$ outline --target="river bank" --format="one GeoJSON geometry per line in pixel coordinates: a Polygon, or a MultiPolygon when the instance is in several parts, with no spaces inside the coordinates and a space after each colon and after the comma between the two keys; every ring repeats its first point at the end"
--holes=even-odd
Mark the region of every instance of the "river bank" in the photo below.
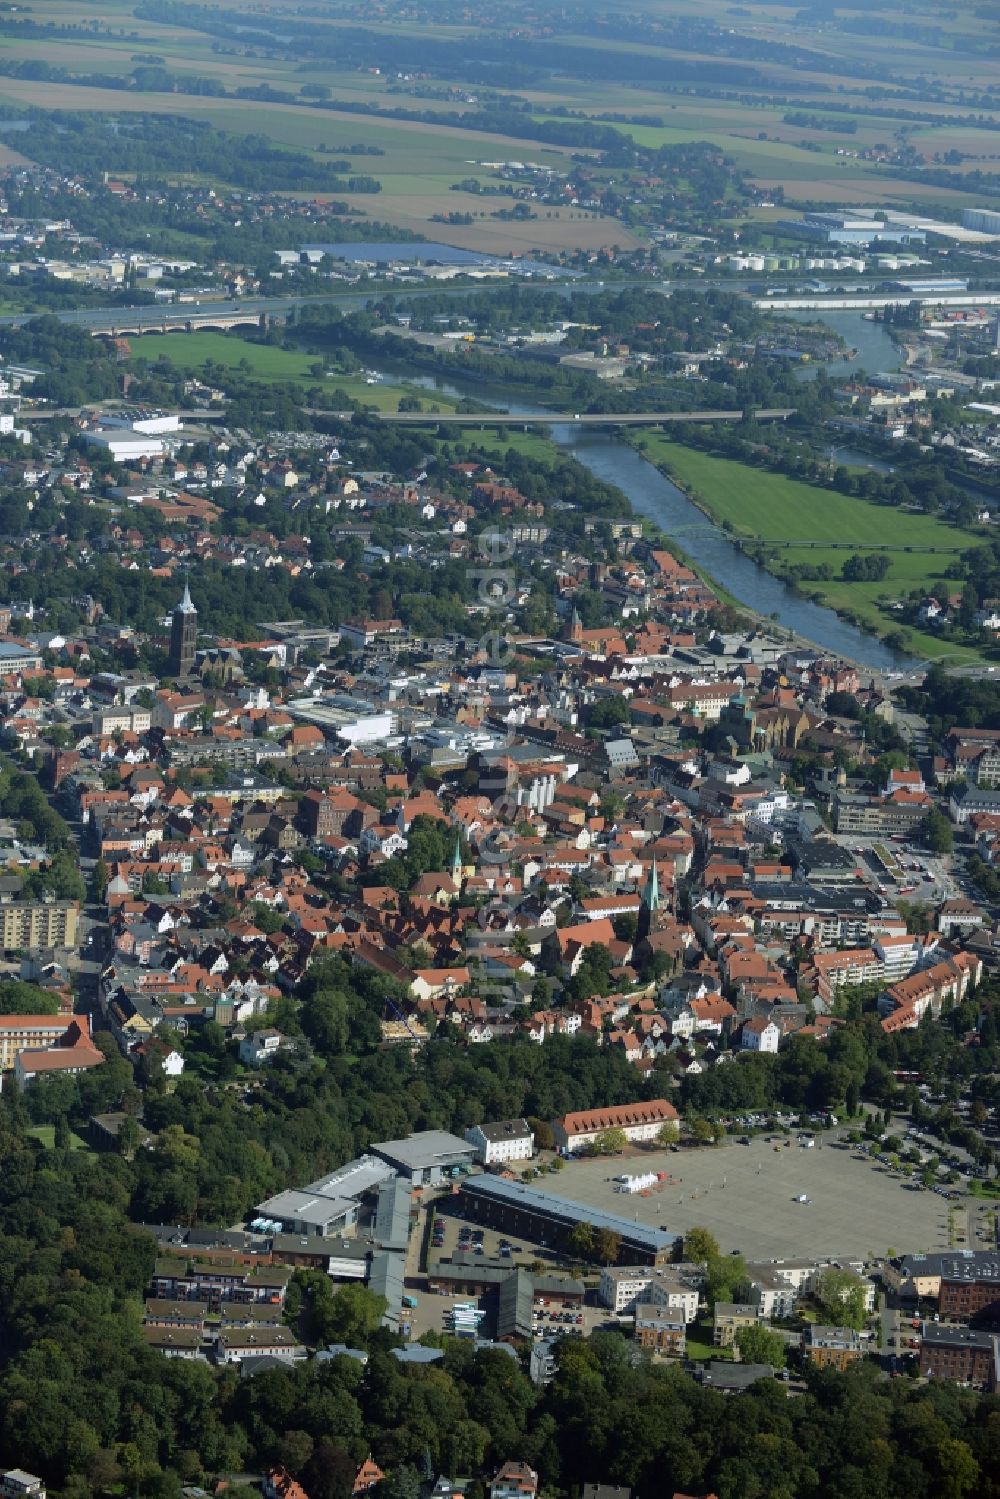
{"type": "MultiPolygon", "coordinates": [[[[901,593],[928,586],[934,555],[958,552],[955,535],[931,520],[933,533],[914,541],[911,532],[914,518],[857,500],[846,502],[851,514],[840,516],[834,532],[819,532],[809,502],[821,495],[824,516],[840,496],[805,485],[798,491],[802,524],[798,536],[722,513],[689,477],[645,456],[640,442],[552,422],[537,393],[493,384],[483,372],[442,372],[412,349],[399,362],[399,372],[423,367],[411,382],[443,395],[462,396],[484,406],[547,423],[550,441],[622,491],[633,509],[662,533],[723,600],[773,630],[776,620],[805,645],[847,658],[866,668],[897,672],[913,668],[909,635],[879,610],[876,596],[895,588],[901,593]],[[776,549],[839,573],[855,542],[860,549],[893,549],[890,585],[845,583],[842,590],[811,588],[750,548],[762,536],[772,538],[776,549]],[[893,534],[887,539],[882,533],[888,518],[893,534]]],[[[792,320],[806,324],[820,321],[838,337],[840,356],[803,366],[795,378],[812,378],[821,368],[834,379],[898,367],[902,356],[889,324],[866,321],[850,310],[819,319],[812,313],[792,313],[792,320]]],[[[972,662],[983,659],[974,650],[949,650],[950,643],[919,632],[911,642],[924,656],[957,655],[972,662]]],[[[880,472],[878,459],[860,464],[880,472]]],[[[504,437],[498,435],[495,451],[504,452],[504,437]]],[[[779,481],[763,475],[768,488],[779,481]]],[[[745,470],[759,480],[761,471],[745,470]]]]}
{"type": "MultiPolygon", "coordinates": [[[[885,644],[878,634],[851,624],[832,609],[808,597],[759,565],[738,541],[691,501],[685,491],[619,436],[567,422],[552,422],[552,414],[541,406],[511,399],[509,388],[477,382],[467,388],[460,374],[445,381],[440,375],[410,374],[409,381],[431,393],[460,397],[473,394],[477,402],[525,419],[526,425],[544,421],[552,447],[574,456],[598,478],[620,489],[637,517],[647,520],[683,554],[687,563],[728,603],[773,632],[777,621],[780,635],[815,650],[853,662],[868,672],[900,673],[911,669],[918,663],[903,650],[885,644]]],[[[502,456],[509,443],[505,433],[485,445],[502,456]]],[[[474,446],[476,437],[470,431],[462,440],[474,446]]],[[[380,368],[393,372],[395,361],[386,361],[380,368]]]]}
{"type": "Polygon", "coordinates": [[[915,650],[928,659],[946,656],[972,664],[986,659],[982,653],[904,624],[892,602],[913,592],[928,593],[945,581],[947,567],[975,542],[976,536],[925,514],[873,505],[865,500],[680,445],[656,434],[630,438],[634,446],[688,496],[690,503],[794,594],[834,611],[845,622],[870,632],[891,650],[915,650]],[[844,574],[845,564],[856,557],[876,559],[884,570],[881,577],[864,580],[844,574]]]}

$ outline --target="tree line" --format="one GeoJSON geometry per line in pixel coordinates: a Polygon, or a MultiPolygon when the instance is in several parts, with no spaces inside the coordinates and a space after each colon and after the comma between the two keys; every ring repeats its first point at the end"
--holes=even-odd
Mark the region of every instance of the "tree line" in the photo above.
{"type": "Polygon", "coordinates": [[[101,114],[66,109],[48,110],[0,107],[0,120],[29,119],[28,143],[33,161],[60,171],[99,174],[105,171],[153,176],[171,173],[197,173],[247,189],[269,192],[279,181],[282,188],[336,192],[378,192],[382,188],[377,179],[361,176],[346,181],[329,165],[259,134],[238,135],[186,117],[156,114],[129,114],[127,128],[101,114]]]}

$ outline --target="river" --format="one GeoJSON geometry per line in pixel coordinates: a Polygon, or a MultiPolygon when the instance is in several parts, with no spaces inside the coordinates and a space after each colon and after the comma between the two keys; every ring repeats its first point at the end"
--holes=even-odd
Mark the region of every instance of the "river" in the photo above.
{"type": "Polygon", "coordinates": [[[862,370],[870,375],[897,370],[903,364],[900,350],[892,339],[884,323],[866,320],[858,311],[783,311],[781,316],[804,323],[821,322],[843,338],[848,347],[857,351],[857,357],[853,359],[841,358],[803,366],[796,372],[799,379],[811,379],[821,367],[834,379],[844,379],[862,370]]]}
{"type": "MultiPolygon", "coordinates": [[[[875,637],[851,625],[833,611],[799,595],[752,560],[668,478],[620,438],[563,422],[550,428],[555,445],[574,456],[597,477],[621,489],[637,514],[650,520],[677,543],[691,559],[732,596],[763,616],[775,616],[780,626],[828,651],[880,671],[902,670],[912,667],[914,659],[889,649],[875,637]]],[[[415,377],[400,366],[408,383],[458,398],[466,396],[528,419],[552,419],[544,408],[512,400],[502,388],[470,383],[467,389],[432,376],[415,377]]],[[[856,324],[886,336],[880,325],[863,323],[857,314],[840,314],[855,321],[855,328],[837,328],[854,348],[860,344],[856,324]]]]}
{"type": "Polygon", "coordinates": [[[623,490],[636,513],[654,522],[668,536],[675,539],[685,552],[730,594],[762,615],[774,615],[781,626],[831,652],[879,670],[901,670],[913,662],[883,645],[879,640],[849,624],[834,612],[794,593],[786,584],[756,564],[669,479],[632,448],[621,441],[567,425],[552,429],[555,443],[572,454],[597,477],[623,490]]]}
{"type": "MultiPolygon", "coordinates": [[[[654,522],[733,597],[764,616],[775,615],[781,625],[828,651],[882,671],[913,666],[912,659],[889,650],[879,640],[841,620],[835,612],[801,597],[746,556],[675,484],[621,440],[564,423],[551,428],[555,445],[571,453],[596,476],[621,488],[638,514],[654,522]]],[[[869,373],[897,368],[901,357],[884,326],[851,311],[827,311],[821,319],[859,353],[854,360],[838,359],[802,367],[799,378],[808,379],[822,366],[836,379],[865,368],[869,373]]],[[[467,396],[529,419],[550,418],[544,409],[510,401],[507,391],[471,383],[466,390],[433,377],[416,377],[404,366],[397,371],[410,383],[461,398],[467,396]]],[[[124,315],[120,309],[84,309],[57,314],[64,321],[92,327],[124,315]]],[[[304,299],[293,296],[286,299],[259,299],[220,307],[292,312],[304,299]]],[[[368,304],[377,297],[405,291],[397,287],[366,293],[321,299],[345,308],[368,304]]],[[[841,461],[863,463],[877,471],[891,466],[844,448],[834,451],[841,461]]],[[[572,291],[600,291],[605,283],[579,282],[572,291]]],[[[452,296],[476,295],[482,288],[450,288],[452,296]]],[[[785,314],[807,322],[818,319],[815,311],[785,314]]],[[[15,324],[26,320],[24,314],[0,317],[0,324],[15,324]]],[[[145,317],[163,319],[163,310],[143,309],[145,317]]],[[[438,294],[433,292],[405,289],[406,296],[438,294]]],[[[710,283],[737,291],[737,282],[710,283]]],[[[572,288],[559,286],[565,296],[572,288]]]]}

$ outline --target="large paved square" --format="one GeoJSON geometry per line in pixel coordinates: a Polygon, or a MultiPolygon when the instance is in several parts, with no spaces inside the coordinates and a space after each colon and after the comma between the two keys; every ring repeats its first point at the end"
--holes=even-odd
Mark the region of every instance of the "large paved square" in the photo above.
{"type": "Polygon", "coordinates": [[[849,1148],[819,1142],[813,1149],[802,1148],[792,1137],[790,1147],[776,1147],[757,1137],[749,1147],[733,1143],[672,1153],[636,1151],[622,1157],[570,1161],[560,1173],[547,1174],[538,1185],[548,1192],[681,1234],[698,1224],[712,1231],[724,1251],[738,1250],[750,1259],[817,1256],[862,1258],[896,1252],[922,1252],[948,1248],[948,1202],[930,1191],[919,1191],[871,1162],[858,1160],[849,1148]],[[615,1192],[612,1176],[654,1171],[669,1173],[670,1183],[643,1196],[615,1192]],[[795,1200],[805,1193],[809,1204],[795,1200]]]}

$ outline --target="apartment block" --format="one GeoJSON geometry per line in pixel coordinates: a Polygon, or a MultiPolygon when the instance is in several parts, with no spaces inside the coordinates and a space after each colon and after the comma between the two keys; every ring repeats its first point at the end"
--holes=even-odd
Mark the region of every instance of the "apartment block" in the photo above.
{"type": "Polygon", "coordinates": [[[0,903],[0,944],[4,950],[76,947],[78,940],[79,906],[77,902],[65,901],[11,901],[0,903]]]}

